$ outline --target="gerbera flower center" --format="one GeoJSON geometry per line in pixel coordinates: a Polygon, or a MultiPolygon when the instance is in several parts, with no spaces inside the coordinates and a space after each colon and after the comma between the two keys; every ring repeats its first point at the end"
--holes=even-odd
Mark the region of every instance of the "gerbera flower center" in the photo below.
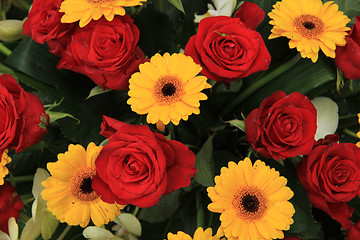
{"type": "Polygon", "coordinates": [[[293,24],[295,28],[302,36],[307,38],[309,39],[316,38],[321,34],[324,32],[324,25],[321,19],[315,16],[305,14],[307,15],[302,15],[299,17],[295,18],[293,24]]]}
{"type": "Polygon", "coordinates": [[[236,211],[238,216],[244,220],[249,221],[253,221],[260,218],[265,214],[267,207],[267,201],[261,192],[257,189],[253,187],[249,187],[237,191],[233,199],[232,204],[236,211]]]}
{"type": "Polygon", "coordinates": [[[176,88],[172,83],[168,83],[164,85],[161,90],[163,94],[163,96],[171,96],[176,92],[176,88]]]}
{"type": "Polygon", "coordinates": [[[78,199],[82,201],[92,201],[98,198],[99,197],[94,191],[92,188],[92,178],[96,173],[97,172],[93,169],[89,168],[85,169],[81,169],[72,179],[71,182],[71,191],[74,196],[78,199]]]}
{"type": "Polygon", "coordinates": [[[165,76],[160,78],[156,83],[154,89],[154,94],[158,102],[162,105],[169,105],[176,102],[180,100],[184,93],[183,85],[180,79],[176,76],[175,76],[169,75],[171,76],[165,76]]]}

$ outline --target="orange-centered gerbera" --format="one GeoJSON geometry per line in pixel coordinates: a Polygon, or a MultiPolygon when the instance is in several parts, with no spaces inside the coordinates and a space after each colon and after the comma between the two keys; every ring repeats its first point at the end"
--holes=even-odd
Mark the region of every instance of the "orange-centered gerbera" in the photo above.
{"type": "Polygon", "coordinates": [[[66,23],[71,23],[80,20],[79,24],[81,28],[85,26],[92,20],[97,20],[103,16],[109,21],[112,21],[115,15],[125,15],[125,9],[122,7],[127,7],[141,5],[143,4],[140,2],[145,2],[148,0],[64,0],[61,5],[59,11],[65,13],[61,19],[61,22],[66,23]]]}
{"type": "Polygon", "coordinates": [[[264,162],[257,160],[253,166],[249,157],[237,164],[229,161],[228,168],[222,167],[220,176],[215,176],[215,186],[207,189],[209,197],[213,201],[208,205],[208,209],[213,212],[221,213],[220,217],[221,225],[218,232],[223,232],[228,240],[233,240],[244,239],[248,240],[271,239],[284,238],[283,230],[288,230],[293,222],[292,217],[295,211],[293,206],[288,200],[294,195],[290,188],[286,187],[287,179],[278,175],[280,173],[266,166],[264,162]]]}
{"type": "Polygon", "coordinates": [[[212,87],[206,81],[206,77],[196,75],[201,71],[201,67],[192,60],[192,58],[183,54],[173,54],[165,53],[164,56],[157,54],[150,59],[150,61],[140,65],[139,68],[140,72],[134,73],[129,81],[129,93],[130,98],[127,102],[131,107],[132,110],[139,114],[147,114],[147,122],[160,125],[171,122],[178,126],[180,119],[187,120],[189,115],[193,114],[199,114],[200,100],[206,100],[207,96],[201,92],[203,89],[212,87]]]}
{"type": "Polygon", "coordinates": [[[160,105],[169,105],[178,101],[179,101],[184,94],[184,90],[183,85],[180,79],[176,76],[164,76],[159,79],[156,83],[154,87],[154,95],[157,99],[160,105]]]}
{"type": "Polygon", "coordinates": [[[71,180],[71,192],[73,196],[82,201],[92,201],[98,198],[99,197],[92,188],[92,178],[96,173],[95,169],[90,168],[86,168],[84,169],[80,169],[71,180]]]}
{"type": "Polygon", "coordinates": [[[336,45],[343,46],[346,44],[345,36],[347,35],[347,31],[351,29],[345,26],[351,20],[339,10],[338,12],[338,6],[331,1],[327,1],[324,5],[321,0],[284,0],[273,5],[274,9],[267,15],[272,19],[269,23],[273,25],[272,33],[269,37],[269,39],[275,38],[283,36],[290,39],[289,44],[289,48],[297,48],[303,58],[310,58],[313,62],[317,61],[319,48],[323,51],[326,56],[334,58],[335,54],[336,45]]]}
{"type": "MultiPolygon", "coordinates": [[[[357,117],[358,115],[358,122],[360,125],[360,113],[358,113],[357,117]]],[[[360,138],[360,129],[357,133],[358,138],[360,138]]],[[[355,144],[357,145],[355,146],[360,147],[360,141],[355,144]]]]}
{"type": "Polygon", "coordinates": [[[58,161],[54,163],[48,163],[47,167],[52,176],[41,183],[45,188],[41,193],[44,200],[47,200],[47,208],[57,219],[70,225],[79,225],[82,227],[86,227],[91,219],[95,225],[100,226],[114,220],[120,214],[120,210],[125,206],[114,204],[109,204],[102,201],[92,188],[92,177],[96,174],[95,161],[102,147],[98,147],[94,143],[90,143],[86,150],[80,145],[70,145],[67,152],[58,155],[58,161]]]}
{"type": "Polygon", "coordinates": [[[266,211],[267,207],[267,200],[259,190],[253,187],[245,187],[238,190],[235,194],[233,198],[232,205],[236,210],[238,218],[239,217],[246,221],[253,221],[259,219],[263,216],[266,211]]]}

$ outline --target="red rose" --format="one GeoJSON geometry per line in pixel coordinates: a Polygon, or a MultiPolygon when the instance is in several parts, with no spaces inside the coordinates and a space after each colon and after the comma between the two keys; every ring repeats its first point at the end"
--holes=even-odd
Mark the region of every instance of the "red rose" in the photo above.
{"type": "Polygon", "coordinates": [[[256,4],[243,4],[247,10],[256,14],[245,23],[240,20],[246,11],[239,10],[235,18],[224,16],[208,17],[200,21],[197,34],[191,37],[185,48],[185,54],[192,57],[195,62],[201,65],[202,69],[201,73],[205,76],[209,78],[220,82],[229,83],[237,79],[246,77],[253,73],[268,69],[271,59],[271,57],[266,47],[260,34],[255,30],[257,26],[262,20],[264,16],[264,11],[259,8],[256,4]]]}
{"type": "Polygon", "coordinates": [[[128,15],[123,16],[116,16],[112,21],[108,21],[104,18],[91,22],[83,28],[77,28],[73,34],[72,39],[58,64],[58,68],[66,68],[86,75],[94,81],[98,85],[104,88],[119,90],[127,90],[129,85],[128,81],[131,75],[138,70],[138,66],[145,61],[145,55],[137,45],[139,37],[139,30],[128,15]]]}
{"type": "MultiPolygon", "coordinates": [[[[312,205],[326,212],[334,219],[341,223],[344,229],[350,228],[351,224],[349,219],[354,209],[346,204],[360,193],[360,150],[355,144],[349,143],[339,143],[326,141],[314,147],[310,154],[301,161],[297,168],[297,172],[299,179],[308,193],[312,205]]],[[[332,141],[329,137],[328,140],[332,141]]]]}
{"type": "Polygon", "coordinates": [[[62,52],[65,48],[70,39],[70,35],[66,35],[74,26],[74,24],[69,24],[61,23],[60,20],[64,13],[60,13],[59,11],[62,0],[54,0],[48,1],[38,0],[34,0],[32,7],[28,15],[28,17],[23,26],[23,34],[32,37],[33,40],[41,44],[48,43],[51,52],[57,55],[61,55],[62,52]]]}
{"type": "Polygon", "coordinates": [[[17,220],[19,216],[20,212],[24,205],[23,204],[19,196],[16,192],[15,188],[7,181],[6,180],[4,184],[0,186],[0,230],[8,234],[8,219],[12,217],[13,217],[17,220]]]}
{"type": "Polygon", "coordinates": [[[359,220],[356,224],[352,225],[350,229],[348,231],[346,237],[347,240],[356,240],[360,239],[360,222],[359,220]]]}
{"type": "Polygon", "coordinates": [[[357,16],[355,24],[352,28],[350,32],[346,37],[346,45],[342,47],[337,46],[336,51],[335,63],[338,66],[348,79],[360,79],[360,16],[357,16]]]}
{"type": "Polygon", "coordinates": [[[15,148],[16,152],[20,152],[30,146],[35,144],[40,141],[47,132],[47,130],[41,127],[40,124],[47,126],[50,117],[45,112],[44,108],[40,100],[34,95],[25,91],[10,74],[4,74],[0,76],[0,132],[2,133],[0,137],[0,154],[6,148],[15,148]]]}
{"type": "Polygon", "coordinates": [[[102,200],[109,203],[130,204],[143,208],[154,206],[159,200],[162,195],[166,195],[177,189],[188,186],[196,172],[195,166],[195,155],[183,144],[174,140],[168,140],[161,134],[151,132],[147,126],[143,125],[130,125],[104,116],[101,134],[109,139],[109,143],[101,150],[100,154],[96,160],[96,169],[97,173],[93,178],[93,188],[96,193],[101,196],[102,200]]]}
{"type": "Polygon", "coordinates": [[[315,108],[307,96],[297,92],[287,95],[282,91],[277,91],[270,96],[263,100],[259,108],[253,110],[245,119],[246,133],[247,140],[258,153],[265,158],[284,159],[288,157],[293,157],[310,153],[315,141],[314,136],[316,132],[316,127],[317,114],[315,108]]]}

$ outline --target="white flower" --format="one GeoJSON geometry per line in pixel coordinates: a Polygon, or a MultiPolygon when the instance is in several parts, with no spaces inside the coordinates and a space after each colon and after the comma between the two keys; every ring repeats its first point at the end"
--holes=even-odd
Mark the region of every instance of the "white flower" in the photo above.
{"type": "Polygon", "coordinates": [[[116,236],[110,231],[106,229],[100,228],[102,227],[93,226],[89,226],[84,229],[83,234],[84,237],[91,240],[123,240],[123,239],[116,236]]]}
{"type": "Polygon", "coordinates": [[[111,230],[116,231],[115,235],[118,236],[123,236],[130,240],[137,240],[141,234],[142,230],[141,225],[139,221],[134,215],[127,213],[122,213],[113,221],[118,225],[115,225],[111,230]]]}
{"type": "Polygon", "coordinates": [[[127,213],[122,213],[113,221],[117,224],[111,229],[116,232],[114,234],[109,230],[94,226],[91,226],[84,229],[83,234],[84,237],[93,240],[137,240],[141,234],[142,231],[140,222],[134,215],[127,213]]]}
{"type": "Polygon", "coordinates": [[[203,15],[199,15],[195,14],[195,18],[194,22],[197,23],[198,23],[204,18],[214,16],[231,16],[235,8],[236,4],[236,0],[213,0],[213,5],[214,3],[215,8],[210,4],[208,4],[208,8],[209,10],[203,15]]]}
{"type": "Polygon", "coordinates": [[[22,232],[21,236],[21,240],[35,240],[41,234],[44,240],[50,239],[52,235],[55,231],[59,223],[59,221],[47,209],[46,205],[46,201],[42,198],[40,193],[44,188],[40,183],[45,180],[50,176],[48,172],[44,169],[38,168],[34,176],[34,180],[32,192],[35,199],[32,206],[32,217],[27,222],[22,232]]]}
{"type": "Polygon", "coordinates": [[[8,223],[9,235],[1,231],[0,232],[0,240],[17,240],[18,238],[18,226],[14,217],[10,217],[12,218],[9,218],[8,223]]]}
{"type": "Polygon", "coordinates": [[[13,19],[7,19],[9,20],[4,20],[0,21],[0,40],[6,42],[18,40],[22,38],[23,34],[22,35],[23,27],[23,22],[25,21],[13,19]]]}
{"type": "Polygon", "coordinates": [[[334,101],[327,97],[318,97],[316,98],[315,98],[311,101],[315,107],[317,111],[317,130],[315,136],[315,140],[317,140],[324,137],[329,134],[334,134],[338,126],[339,118],[338,111],[338,107],[336,103],[334,101]]]}

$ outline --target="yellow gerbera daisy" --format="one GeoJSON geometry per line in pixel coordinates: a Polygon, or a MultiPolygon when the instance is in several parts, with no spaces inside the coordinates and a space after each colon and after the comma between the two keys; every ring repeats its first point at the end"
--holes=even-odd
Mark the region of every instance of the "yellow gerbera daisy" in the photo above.
{"type": "MultiPolygon", "coordinates": [[[[358,113],[358,121],[360,125],[360,113],[358,113]]],[[[357,135],[360,139],[360,130],[357,132],[357,135]]],[[[355,144],[357,145],[355,146],[360,147],[360,141],[355,144]]]]}
{"type": "Polygon", "coordinates": [[[168,233],[167,238],[167,240],[216,240],[220,238],[212,235],[212,230],[213,229],[209,228],[204,231],[202,227],[200,227],[195,231],[193,239],[192,237],[187,234],[181,231],[178,231],[176,234],[168,233]]]}
{"type": "Polygon", "coordinates": [[[226,238],[230,240],[247,239],[245,240],[272,239],[282,239],[284,236],[282,230],[288,230],[293,222],[292,216],[295,212],[293,205],[288,200],[293,197],[293,193],[290,188],[286,187],[287,178],[279,176],[279,172],[272,168],[266,166],[264,162],[257,160],[253,166],[249,157],[237,164],[229,161],[228,168],[222,167],[220,176],[215,176],[215,186],[207,188],[208,194],[213,203],[208,204],[208,209],[213,212],[221,213],[220,218],[221,223],[220,230],[223,230],[226,238]]]}
{"type": "Polygon", "coordinates": [[[13,160],[8,156],[8,149],[5,149],[2,153],[1,157],[0,168],[0,185],[3,185],[4,183],[4,178],[9,172],[6,166],[4,166],[13,160]]]}
{"type": "Polygon", "coordinates": [[[297,48],[303,58],[309,58],[314,62],[316,62],[318,58],[318,52],[320,48],[327,57],[335,58],[335,53],[336,45],[343,46],[346,44],[345,36],[348,34],[345,32],[351,29],[345,26],[351,20],[339,10],[338,12],[338,5],[334,4],[333,1],[329,1],[324,4],[323,5],[321,0],[284,0],[275,3],[273,6],[274,9],[267,15],[272,19],[269,23],[274,26],[271,31],[272,33],[269,37],[269,39],[275,38],[283,36],[290,39],[289,44],[290,48],[297,48]]]}
{"type": "Polygon", "coordinates": [[[47,200],[47,209],[62,222],[65,222],[69,225],[79,225],[82,227],[86,227],[91,219],[96,226],[100,226],[113,220],[120,214],[120,210],[126,206],[114,204],[110,204],[103,202],[97,194],[92,190],[92,178],[96,172],[95,161],[102,148],[101,146],[97,146],[93,143],[90,143],[86,150],[80,145],[69,145],[67,152],[58,154],[58,161],[53,163],[48,163],[47,167],[52,176],[41,183],[45,188],[41,193],[44,200],[47,200]]]}
{"type": "Polygon", "coordinates": [[[115,15],[125,15],[125,9],[122,7],[127,7],[141,5],[143,4],[140,2],[145,2],[148,0],[64,0],[61,5],[59,12],[63,12],[65,13],[61,19],[61,23],[71,23],[80,20],[79,26],[82,27],[86,26],[92,19],[96,20],[100,19],[103,14],[108,21],[112,21],[115,15]]]}
{"type": "Polygon", "coordinates": [[[157,54],[152,57],[149,62],[139,65],[140,72],[134,73],[129,81],[129,90],[128,94],[130,98],[127,102],[131,107],[132,110],[139,114],[147,114],[147,122],[155,124],[159,122],[166,125],[171,121],[177,126],[181,119],[187,120],[189,115],[193,114],[199,114],[200,100],[206,100],[207,96],[199,91],[212,86],[206,82],[207,78],[203,76],[196,76],[202,69],[199,65],[194,62],[191,57],[180,54],[172,54],[166,53],[162,56],[157,54]]]}

